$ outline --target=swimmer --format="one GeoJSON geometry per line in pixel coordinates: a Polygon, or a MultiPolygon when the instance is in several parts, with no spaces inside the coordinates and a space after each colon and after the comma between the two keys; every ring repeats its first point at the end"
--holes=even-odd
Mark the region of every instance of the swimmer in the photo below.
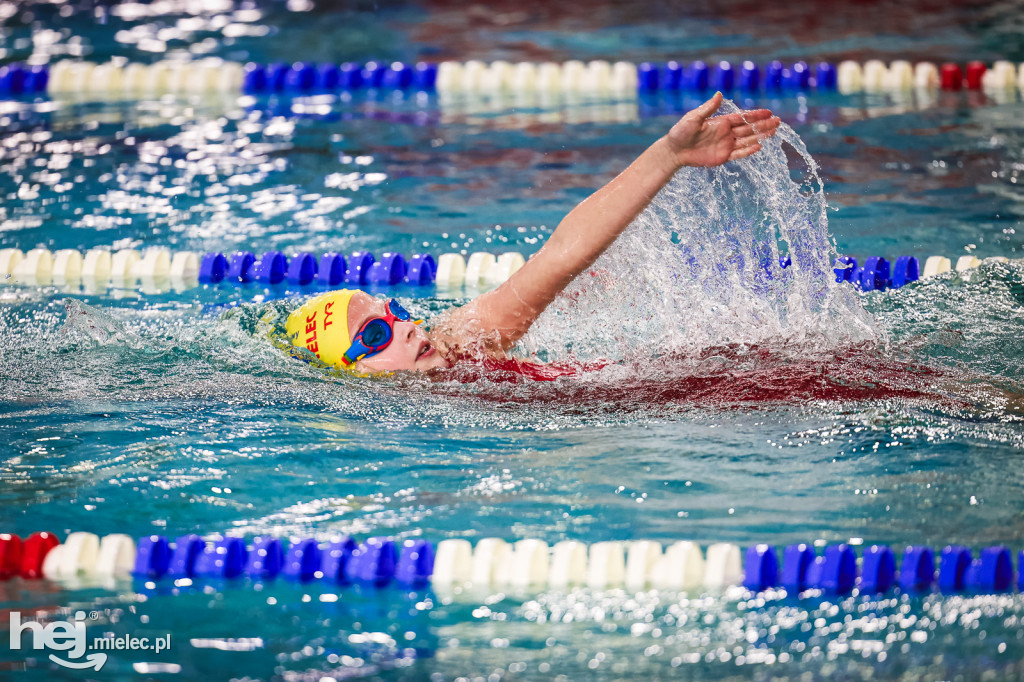
{"type": "Polygon", "coordinates": [[[780,120],[765,108],[713,117],[724,99],[720,92],[699,107],[689,112],[614,179],[579,204],[563,219],[540,250],[504,283],[461,307],[445,312],[429,332],[394,300],[387,301],[353,289],[330,292],[312,299],[290,315],[285,328],[293,344],[316,355],[324,364],[345,367],[364,374],[401,370],[422,371],[450,367],[459,359],[503,359],[543,311],[572,280],[591,266],[648,204],[682,166],[712,167],[750,156],[761,149],[760,141],[776,133],[780,120]]]}

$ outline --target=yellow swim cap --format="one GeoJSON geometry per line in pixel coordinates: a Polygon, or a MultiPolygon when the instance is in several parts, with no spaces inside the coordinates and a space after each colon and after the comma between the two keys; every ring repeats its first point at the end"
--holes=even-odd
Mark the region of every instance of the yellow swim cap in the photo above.
{"type": "Polygon", "coordinates": [[[351,345],[347,319],[350,300],[357,291],[345,289],[323,294],[309,301],[290,314],[286,323],[286,331],[293,345],[307,349],[328,365],[343,366],[342,360],[345,352],[351,345]]]}

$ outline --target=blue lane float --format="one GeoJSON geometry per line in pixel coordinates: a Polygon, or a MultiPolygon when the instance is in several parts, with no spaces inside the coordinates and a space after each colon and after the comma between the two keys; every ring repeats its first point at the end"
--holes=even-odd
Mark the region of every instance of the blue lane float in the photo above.
{"type": "Polygon", "coordinates": [[[224,578],[229,579],[237,577],[242,574],[246,563],[247,550],[244,541],[235,537],[227,537],[212,543],[206,544],[202,551],[195,558],[194,571],[197,576],[208,578],[224,578]]]}
{"type": "Polygon", "coordinates": [[[25,68],[20,64],[12,64],[6,66],[0,67],[0,93],[16,95],[22,94],[25,90],[26,75],[25,68]]]}
{"type": "Polygon", "coordinates": [[[378,284],[393,285],[401,282],[406,275],[407,269],[406,261],[402,255],[397,253],[387,252],[381,255],[380,261],[374,262],[370,267],[367,274],[367,279],[370,284],[378,284]]]}
{"type": "Polygon", "coordinates": [[[228,269],[228,262],[226,257],[220,253],[207,253],[202,257],[198,277],[200,283],[213,284],[220,282],[224,279],[228,269]]]}
{"type": "Polygon", "coordinates": [[[891,284],[892,288],[899,288],[911,282],[916,281],[920,278],[920,271],[918,259],[910,256],[901,256],[896,261],[893,270],[891,284]]]}
{"type": "Polygon", "coordinates": [[[760,89],[761,81],[761,77],[760,70],[754,62],[750,61],[744,61],[741,66],[739,87],[744,92],[752,92],[760,89]]]}
{"type": "Polygon", "coordinates": [[[347,62],[340,65],[339,70],[339,79],[338,84],[341,90],[348,91],[352,91],[357,90],[363,87],[362,66],[353,62],[347,62]]]}
{"type": "Polygon", "coordinates": [[[250,252],[239,251],[233,254],[230,259],[226,275],[226,279],[232,282],[236,282],[245,283],[253,281],[254,277],[253,269],[256,261],[255,255],[250,252]]]}
{"type": "Polygon", "coordinates": [[[347,569],[347,574],[351,581],[378,586],[383,586],[390,582],[395,575],[397,563],[397,554],[394,542],[386,538],[373,537],[360,544],[352,553],[347,569]]]}
{"type": "Polygon", "coordinates": [[[436,90],[436,84],[438,67],[436,63],[420,62],[414,66],[414,82],[418,90],[428,92],[432,92],[436,90]]]}
{"type": "Polygon", "coordinates": [[[167,572],[168,576],[176,578],[193,578],[196,574],[195,569],[198,556],[205,549],[205,544],[199,536],[194,534],[189,534],[180,537],[175,541],[167,572]]]}
{"type": "Polygon", "coordinates": [[[708,89],[709,83],[709,70],[706,63],[698,60],[691,63],[684,71],[683,88],[692,91],[703,91],[708,89]]]}
{"type": "Polygon", "coordinates": [[[869,257],[865,262],[860,274],[860,288],[865,291],[883,290],[891,284],[890,271],[890,264],[885,258],[879,257],[869,257]]]}
{"type": "Polygon", "coordinates": [[[856,556],[850,546],[844,544],[827,546],[823,554],[815,558],[808,568],[806,579],[810,587],[819,589],[826,593],[843,594],[848,592],[854,587],[857,576],[856,556]]]}
{"type": "Polygon", "coordinates": [[[637,66],[638,88],[641,92],[684,90],[698,92],[713,89],[729,92],[737,88],[746,93],[758,92],[763,89],[769,92],[774,91],[805,92],[814,89],[822,91],[835,91],[837,87],[837,67],[829,62],[820,62],[812,69],[808,62],[798,61],[787,66],[776,59],[765,65],[763,73],[758,65],[750,60],[742,61],[738,69],[733,63],[724,60],[717,63],[712,71],[705,62],[697,60],[684,67],[673,61],[663,63],[643,62],[637,66]]]}
{"type": "Polygon", "coordinates": [[[414,586],[427,584],[433,572],[435,555],[433,547],[430,542],[420,539],[404,541],[395,571],[395,579],[402,584],[414,586]]]}
{"type": "Polygon", "coordinates": [[[642,91],[653,91],[659,89],[659,75],[662,69],[659,65],[651,62],[643,62],[637,66],[638,88],[642,91]]]}
{"type": "MultiPolygon", "coordinates": [[[[787,546],[784,552],[783,567],[780,585],[793,592],[798,593],[806,589],[808,585],[807,576],[809,568],[815,559],[815,552],[812,546],[800,543],[787,546]]],[[[775,585],[766,585],[770,587],[775,585]]]]}
{"type": "Polygon", "coordinates": [[[348,267],[346,271],[345,283],[354,285],[366,285],[369,281],[369,271],[375,261],[373,254],[369,252],[354,252],[351,256],[348,263],[348,267]]]}
{"type": "Polygon", "coordinates": [[[286,278],[288,283],[301,286],[306,285],[313,281],[317,273],[318,262],[312,253],[300,253],[293,257],[288,264],[286,278]]]}
{"type": "Polygon", "coordinates": [[[404,280],[406,283],[416,285],[426,285],[435,281],[437,272],[437,264],[434,258],[428,254],[417,254],[409,261],[404,280]]]}
{"type": "Polygon", "coordinates": [[[288,74],[291,68],[289,65],[282,63],[275,63],[266,67],[266,85],[267,91],[274,93],[284,92],[288,78],[288,74]]]}
{"type": "Polygon", "coordinates": [[[363,85],[368,88],[380,88],[383,84],[384,77],[387,70],[387,66],[381,62],[369,61],[364,64],[362,70],[362,77],[363,85]]]}
{"type": "Polygon", "coordinates": [[[727,94],[733,90],[735,82],[735,73],[731,63],[727,61],[721,61],[716,67],[714,72],[713,85],[714,89],[727,94]]]}
{"type": "Polygon", "coordinates": [[[967,547],[950,545],[944,548],[941,554],[938,584],[940,591],[948,593],[964,590],[966,572],[972,561],[972,553],[967,547]]]}
{"type": "Polygon", "coordinates": [[[810,71],[808,66],[805,62],[797,61],[789,69],[784,68],[782,74],[782,85],[785,90],[796,91],[804,91],[810,89],[810,71]]]}
{"type": "Polygon", "coordinates": [[[284,87],[286,90],[299,92],[309,92],[318,86],[323,84],[318,83],[318,69],[315,64],[307,63],[296,63],[287,71],[284,81],[284,87]]]}
{"type": "Polygon", "coordinates": [[[836,66],[828,62],[820,62],[816,67],[815,74],[816,86],[819,91],[832,91],[836,90],[838,86],[837,71],[836,66]]]}
{"type": "Polygon", "coordinates": [[[765,89],[768,91],[776,91],[781,90],[783,81],[783,75],[785,68],[782,62],[777,60],[773,60],[765,67],[765,89]]]}
{"type": "Polygon", "coordinates": [[[318,543],[312,539],[304,539],[290,546],[284,562],[283,573],[288,578],[302,582],[307,582],[314,579],[320,570],[322,558],[318,543]]]}
{"type": "Polygon", "coordinates": [[[335,64],[328,63],[320,64],[316,69],[316,85],[326,92],[337,91],[341,79],[339,66],[335,64]]]}
{"type": "Polygon", "coordinates": [[[255,579],[274,579],[282,572],[285,562],[285,557],[282,542],[277,538],[270,538],[256,537],[253,542],[252,548],[248,553],[245,568],[245,574],[255,579]]]}
{"type": "Polygon", "coordinates": [[[896,576],[894,553],[890,547],[873,545],[864,552],[860,587],[862,591],[872,593],[885,593],[893,586],[896,576]]]}
{"type": "Polygon", "coordinates": [[[900,571],[899,584],[904,592],[918,592],[930,589],[935,577],[935,562],[933,550],[929,547],[915,546],[908,546],[904,552],[900,571]]]}
{"type": "Polygon", "coordinates": [[[744,569],[744,577],[743,586],[751,590],[759,592],[770,588],[779,584],[779,572],[777,556],[773,546],[761,544],[749,547],[746,554],[744,569]]]}
{"type": "Polygon", "coordinates": [[[265,284],[277,284],[284,280],[288,267],[288,263],[287,259],[283,253],[278,251],[270,251],[263,254],[254,267],[256,280],[265,284]]]}
{"type": "Polygon", "coordinates": [[[896,260],[895,267],[891,267],[889,261],[883,257],[876,256],[868,257],[860,267],[857,258],[849,256],[840,256],[836,261],[833,270],[837,283],[847,282],[864,291],[878,291],[894,288],[900,288],[920,279],[920,268],[918,259],[911,256],[901,256],[896,260]]]}
{"type": "Polygon", "coordinates": [[[684,74],[684,68],[678,61],[668,61],[661,69],[659,77],[659,81],[662,90],[674,91],[679,90],[682,86],[684,74]]]}
{"type": "Polygon", "coordinates": [[[141,578],[162,578],[168,571],[172,557],[172,548],[167,538],[156,535],[139,538],[136,547],[136,556],[132,574],[141,578]]]}
{"type": "Polygon", "coordinates": [[[344,280],[347,268],[347,263],[343,255],[333,252],[329,252],[321,255],[317,268],[316,281],[319,285],[334,286],[341,284],[344,280]]]}
{"type": "Polygon", "coordinates": [[[348,584],[349,569],[348,565],[358,545],[353,539],[347,537],[328,543],[322,553],[322,559],[321,572],[324,579],[340,584],[348,584]]]}

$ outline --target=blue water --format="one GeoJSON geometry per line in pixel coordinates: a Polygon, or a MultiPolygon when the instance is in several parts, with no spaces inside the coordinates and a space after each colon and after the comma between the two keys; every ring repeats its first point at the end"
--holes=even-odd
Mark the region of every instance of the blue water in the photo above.
{"type": "MultiPolygon", "coordinates": [[[[544,386],[339,378],[288,359],[252,330],[263,313],[291,305],[299,291],[221,286],[183,292],[92,294],[0,284],[0,531],[242,534],[498,538],[786,543],[804,541],[1024,547],[1019,459],[1024,443],[1024,268],[1019,260],[857,298],[873,317],[877,338],[856,348],[767,347],[767,354],[715,347],[706,356],[613,383],[565,380],[544,386]]],[[[581,107],[474,113],[472,103],[360,98],[301,102],[228,100],[10,102],[0,112],[0,248],[167,247],[208,250],[535,251],[567,210],[615,174],[668,127],[687,102],[640,102],[625,121],[586,122],[581,107]]],[[[1019,595],[751,602],[743,595],[572,594],[465,596],[342,588],[336,602],[324,585],[222,585],[214,589],[14,582],[0,583],[4,609],[96,609],[90,634],[173,634],[172,651],[159,656],[117,651],[96,679],[134,679],[147,670],[174,679],[319,679],[323,677],[568,679],[833,677],[929,679],[1019,678],[1024,654],[1024,600],[1019,595]],[[138,661],[179,667],[136,670],[138,661]]],[[[766,9],[735,2],[688,14],[638,3],[561,8],[519,2],[488,9],[429,3],[343,9],[232,2],[192,17],[189,3],[170,3],[171,15],[65,5],[22,4],[5,22],[2,60],[118,56],[149,62],[166,54],[241,60],[670,58],[1023,58],[1017,7],[853,6],[804,16],[798,6],[766,9]]],[[[879,96],[764,100],[799,134],[821,169],[831,231],[839,254],[1022,256],[1024,196],[1019,193],[1024,104],[957,92],[930,103],[879,96]]],[[[29,680],[83,677],[4,649],[0,665],[29,680]]],[[[413,312],[428,315],[465,300],[430,288],[397,291],[413,312]]]]}

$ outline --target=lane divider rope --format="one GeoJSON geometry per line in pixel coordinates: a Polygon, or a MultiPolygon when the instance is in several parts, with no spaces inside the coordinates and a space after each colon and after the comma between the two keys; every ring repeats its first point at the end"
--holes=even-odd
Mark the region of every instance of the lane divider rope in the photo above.
{"type": "Polygon", "coordinates": [[[474,252],[467,261],[463,254],[447,253],[435,260],[430,254],[418,253],[408,259],[400,253],[384,252],[378,259],[369,251],[356,251],[348,257],[336,252],[327,252],[317,256],[309,252],[298,253],[290,258],[280,251],[268,251],[259,256],[252,252],[240,251],[228,255],[218,252],[201,254],[190,251],[173,252],[165,247],[154,247],[143,251],[92,249],[83,255],[77,250],[65,249],[52,252],[41,247],[24,252],[14,248],[0,249],[0,280],[31,286],[74,286],[81,284],[91,290],[113,287],[132,288],[140,282],[144,291],[159,292],[169,285],[181,290],[204,284],[259,282],[266,285],[287,284],[301,286],[392,286],[403,284],[422,286],[434,284],[441,290],[465,287],[471,290],[494,288],[505,281],[525,264],[524,256],[516,251],[497,254],[474,252]]]}
{"type": "Polygon", "coordinates": [[[862,593],[884,593],[897,586],[902,592],[995,593],[1024,588],[1024,550],[1019,552],[1016,580],[1010,550],[1003,546],[983,547],[976,557],[970,548],[950,544],[937,553],[929,546],[907,546],[899,558],[892,548],[881,544],[864,547],[859,558],[852,546],[843,543],[824,546],[820,554],[813,544],[792,544],[780,550],[773,545],[759,544],[743,549],[732,543],[714,543],[703,550],[695,543],[681,540],[666,547],[652,541],[582,543],[569,539],[551,546],[539,539],[523,539],[511,543],[499,538],[483,538],[474,546],[466,539],[445,539],[435,545],[423,539],[396,540],[375,536],[359,542],[347,537],[322,543],[310,537],[288,543],[276,537],[255,537],[249,545],[240,537],[220,537],[207,541],[192,533],[173,540],[155,534],[134,540],[123,533],[100,537],[88,532],[71,532],[62,544],[53,533],[41,532],[22,540],[15,534],[0,534],[0,581],[14,578],[65,581],[88,577],[132,578],[148,581],[245,578],[265,580],[281,577],[304,582],[317,580],[338,584],[362,583],[382,587],[393,582],[403,585],[430,585],[436,589],[477,588],[561,589],[571,587],[684,590],[719,589],[740,584],[755,593],[783,587],[790,595],[812,590],[830,594],[847,594],[856,588],[862,593]]]}
{"type": "MultiPolygon", "coordinates": [[[[0,281],[32,286],[83,286],[88,290],[142,286],[143,291],[158,293],[169,286],[182,291],[203,284],[227,283],[276,285],[283,282],[298,286],[395,286],[401,284],[420,286],[435,285],[440,290],[464,288],[472,290],[492,289],[504,282],[526,263],[522,254],[517,252],[493,253],[473,252],[467,260],[461,253],[444,253],[437,258],[421,252],[407,259],[401,253],[385,252],[378,259],[368,251],[356,251],[348,257],[334,251],[318,255],[305,251],[289,258],[277,250],[258,255],[244,250],[228,254],[217,252],[201,254],[190,251],[173,252],[165,247],[153,247],[143,251],[92,249],[84,254],[70,248],[52,252],[41,247],[24,252],[15,248],[0,249],[0,281]]],[[[901,256],[893,262],[877,255],[866,258],[862,266],[854,256],[839,256],[834,266],[836,282],[848,282],[867,292],[899,287],[951,271],[966,272],[988,262],[1010,262],[1005,256],[980,259],[971,255],[960,256],[955,263],[945,256],[928,256],[923,269],[915,256],[901,256]]],[[[789,256],[779,258],[782,269],[792,266],[789,256]]]]}
{"type": "Polygon", "coordinates": [[[444,94],[526,92],[634,96],[639,92],[683,91],[802,92],[878,93],[921,89],[1024,90],[1024,70],[1005,59],[993,62],[946,63],[870,60],[864,63],[848,60],[836,64],[824,61],[811,65],[802,60],[789,63],[773,60],[762,66],[752,61],[707,63],[702,61],[633,62],[596,60],[539,63],[475,60],[413,63],[376,61],[369,62],[244,64],[216,59],[189,61],[160,61],[150,64],[119,62],[95,63],[65,59],[46,65],[8,64],[0,67],[0,96],[79,93],[141,95],[222,93],[229,94],[305,94],[367,90],[411,90],[444,94]]]}

